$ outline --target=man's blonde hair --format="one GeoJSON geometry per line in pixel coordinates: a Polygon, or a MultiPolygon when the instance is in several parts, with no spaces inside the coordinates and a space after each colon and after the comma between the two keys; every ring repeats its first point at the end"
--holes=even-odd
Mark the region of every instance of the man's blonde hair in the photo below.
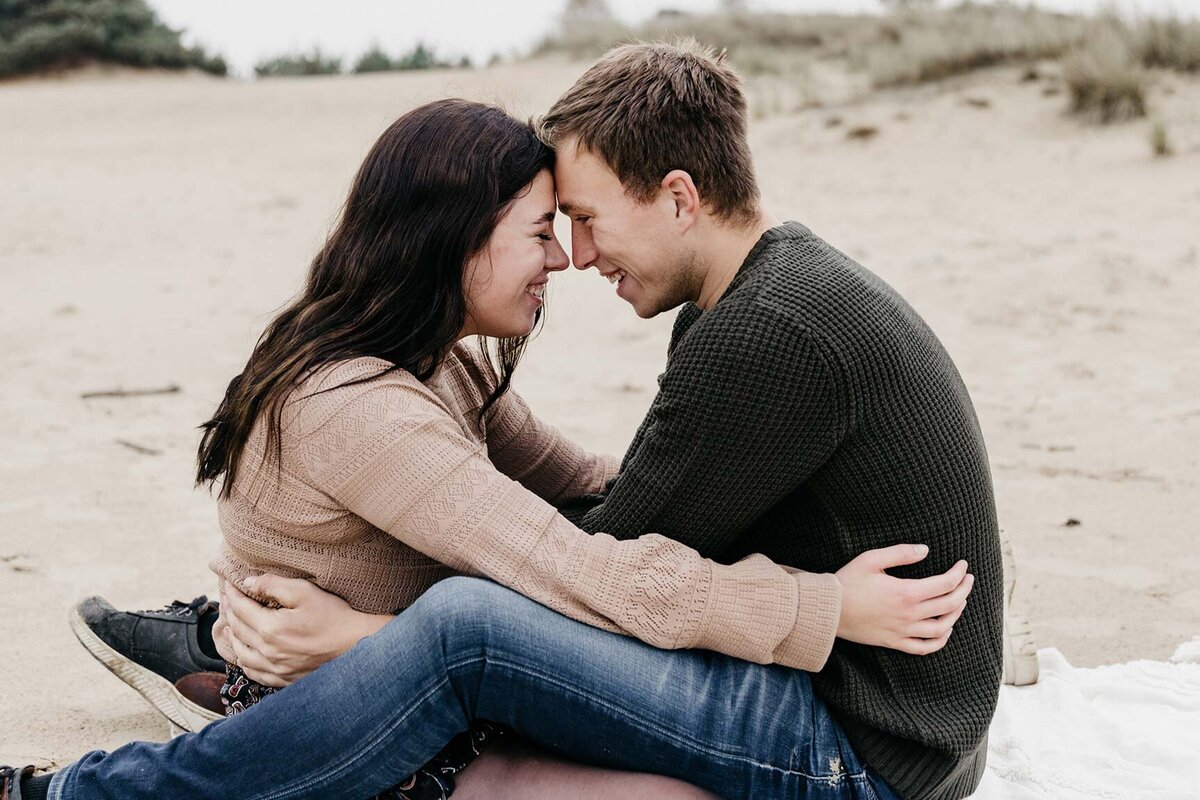
{"type": "Polygon", "coordinates": [[[580,147],[601,157],[618,176],[628,194],[641,201],[650,199],[667,173],[678,168],[690,173],[702,200],[718,217],[746,223],[755,215],[759,195],[747,139],[746,103],[739,76],[728,66],[724,52],[718,54],[690,38],[671,43],[641,43],[616,46],[585,72],[537,124],[542,139],[552,147],[573,136],[580,147]]]}

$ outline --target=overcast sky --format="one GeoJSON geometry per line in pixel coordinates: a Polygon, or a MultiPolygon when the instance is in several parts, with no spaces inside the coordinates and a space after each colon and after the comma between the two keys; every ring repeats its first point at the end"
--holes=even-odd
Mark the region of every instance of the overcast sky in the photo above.
{"type": "MultiPolygon", "coordinates": [[[[330,54],[343,57],[348,65],[375,41],[394,54],[410,49],[419,40],[432,44],[441,55],[467,55],[480,64],[496,52],[506,55],[527,49],[554,26],[566,0],[341,0],[332,3],[309,0],[148,0],[168,25],[186,30],[188,43],[199,43],[225,57],[236,75],[249,76],[256,61],[279,54],[311,49],[315,45],[330,54]]],[[[1132,13],[1174,11],[1187,16],[1200,16],[1200,0],[1064,0],[1038,0],[1037,5],[1054,9],[1093,12],[1109,4],[1132,13]]],[[[717,0],[608,0],[613,11],[628,22],[642,19],[665,7],[699,12],[716,8],[717,0]]],[[[878,0],[749,0],[751,8],[796,11],[879,11],[878,0]]]]}

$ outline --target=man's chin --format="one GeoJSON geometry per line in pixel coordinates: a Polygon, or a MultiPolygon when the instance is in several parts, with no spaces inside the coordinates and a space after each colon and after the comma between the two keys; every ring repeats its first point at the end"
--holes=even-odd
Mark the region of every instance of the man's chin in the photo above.
{"type": "Polygon", "coordinates": [[[643,300],[639,303],[637,299],[624,299],[634,311],[637,316],[643,319],[649,319],[658,315],[662,311],[655,306],[648,304],[643,300]]]}
{"type": "Polygon", "coordinates": [[[644,294],[638,294],[631,297],[620,298],[630,305],[637,316],[643,319],[649,319],[680,305],[682,301],[666,304],[644,296],[644,294]]]}
{"type": "Polygon", "coordinates": [[[648,302],[644,300],[636,304],[630,301],[630,305],[633,306],[635,312],[640,318],[649,319],[664,313],[675,310],[688,301],[687,297],[679,299],[662,299],[652,302],[648,302]]]}

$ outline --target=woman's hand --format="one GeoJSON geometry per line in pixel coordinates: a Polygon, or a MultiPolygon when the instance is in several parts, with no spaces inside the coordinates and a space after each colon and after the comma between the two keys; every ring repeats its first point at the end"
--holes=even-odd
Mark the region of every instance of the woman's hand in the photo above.
{"type": "Polygon", "coordinates": [[[307,580],[284,578],[270,573],[246,579],[245,588],[256,596],[278,604],[278,608],[269,607],[248,596],[228,581],[222,581],[220,617],[214,636],[222,656],[241,667],[249,678],[265,686],[282,687],[292,683],[350,649],[362,638],[375,632],[392,619],[391,615],[373,615],[357,611],[338,596],[325,592],[307,580]]]}
{"type": "Polygon", "coordinates": [[[902,579],[887,575],[885,569],[920,562],[928,553],[928,546],[904,544],[865,552],[854,559],[835,574],[844,589],[837,637],[858,643],[889,648],[917,655],[926,655],[940,650],[948,641],[955,623],[961,615],[974,582],[974,576],[967,573],[967,562],[959,561],[943,574],[921,579],[902,579]]]}

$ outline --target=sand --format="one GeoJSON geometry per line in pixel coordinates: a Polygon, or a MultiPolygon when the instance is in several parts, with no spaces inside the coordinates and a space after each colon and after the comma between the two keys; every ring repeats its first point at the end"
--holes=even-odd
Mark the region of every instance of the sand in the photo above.
{"type": "MultiPolygon", "coordinates": [[[[418,103],[450,94],[502,101],[521,116],[545,109],[582,67],[547,61],[475,72],[294,79],[247,84],[190,76],[89,75],[85,78],[0,84],[0,360],[5,380],[0,399],[0,609],[5,717],[0,729],[0,763],[63,763],[92,748],[166,735],[163,722],[77,645],[66,626],[67,609],[81,596],[98,592],[122,607],[145,607],[214,590],[206,564],[218,541],[213,501],[191,487],[197,424],[207,417],[270,314],[294,292],[363,154],[388,121],[418,103]],[[180,392],[142,397],[81,399],[86,391],[172,387],[180,392]]],[[[1020,567],[1019,591],[1038,640],[1082,667],[1166,655],[1200,630],[1200,525],[1196,522],[1200,417],[1200,81],[1163,75],[1151,98],[1181,152],[1171,159],[1151,157],[1148,120],[1097,129],[1062,116],[1062,100],[1002,69],[931,88],[886,94],[854,104],[754,120],[751,134],[767,205],[780,217],[799,219],[899,288],[942,337],[970,387],[987,438],[1003,525],[1014,542],[1020,567]],[[847,140],[846,129],[869,124],[880,131],[868,140],[847,140]]],[[[599,276],[570,271],[552,280],[548,325],[529,353],[516,385],[542,415],[591,448],[622,452],[652,396],[672,320],[640,321],[599,276]]]]}

